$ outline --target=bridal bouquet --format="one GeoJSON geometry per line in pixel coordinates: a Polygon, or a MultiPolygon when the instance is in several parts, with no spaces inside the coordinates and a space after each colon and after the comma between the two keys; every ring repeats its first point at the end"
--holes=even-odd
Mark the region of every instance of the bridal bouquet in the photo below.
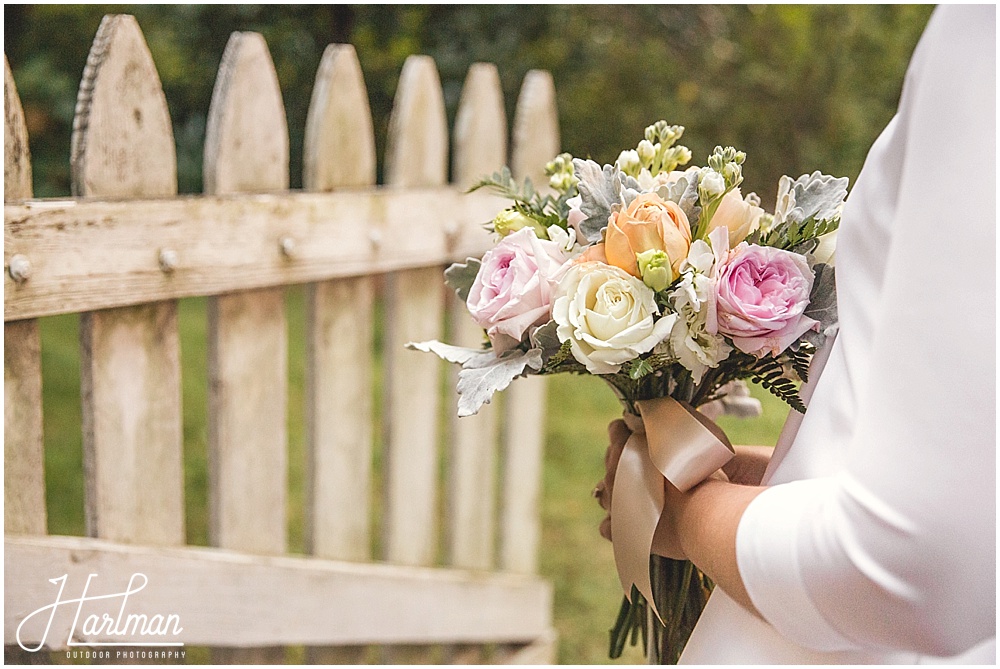
{"type": "Polygon", "coordinates": [[[513,201],[487,225],[498,241],[483,257],[451,266],[444,275],[485,333],[482,349],[461,348],[434,341],[408,345],[462,366],[457,383],[459,416],[471,415],[519,375],[567,372],[598,375],[608,383],[622,403],[632,433],[617,466],[611,504],[611,534],[618,571],[626,597],[611,636],[611,657],[619,655],[628,637],[650,642],[657,661],[675,662],[705,602],[711,583],[689,563],[649,555],[664,496],[664,478],[683,491],[697,484],[726,463],[734,451],[722,432],[696,408],[719,398],[738,380],[752,380],[803,413],[796,382],[805,381],[810,358],[837,324],[834,272],[830,258],[848,181],[816,173],[780,180],[774,214],[764,212],[756,195],[740,193],[745,153],[717,146],[703,167],[679,168],[691,161],[691,151],[677,143],[685,129],[660,121],[646,128],[644,139],[609,166],[561,154],[545,167],[550,180],[546,192],[514,181],[506,169],[479,182],[513,201]]]}

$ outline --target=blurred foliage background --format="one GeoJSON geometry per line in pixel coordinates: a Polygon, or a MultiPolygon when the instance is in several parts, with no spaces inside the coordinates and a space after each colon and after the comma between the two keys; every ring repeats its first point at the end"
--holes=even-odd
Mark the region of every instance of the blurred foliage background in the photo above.
{"type": "Polygon", "coordinates": [[[158,68],[173,119],[181,192],[201,190],[201,161],[206,117],[217,68],[229,34],[235,30],[261,31],[269,44],[285,99],[292,148],[291,187],[301,186],[301,150],[305,119],[316,68],[327,43],[351,43],[356,47],[369,91],[378,141],[381,149],[399,71],[407,55],[424,52],[437,60],[450,119],[454,117],[464,77],[471,62],[488,61],[498,64],[510,119],[523,76],[530,68],[550,69],[556,81],[564,150],[610,163],[621,149],[635,145],[646,125],[660,118],[688,127],[687,143],[701,162],[715,144],[732,145],[747,151],[746,190],[756,190],[767,204],[780,174],[796,175],[813,170],[855,178],[868,148],[895,111],[906,65],[932,7],[898,5],[856,6],[530,5],[4,5],[5,49],[24,105],[35,166],[35,190],[38,197],[69,193],[68,152],[76,91],[91,40],[104,13],[124,12],[136,15],[158,68]]]}
{"type": "MultiPolygon", "coordinates": [[[[35,194],[40,197],[69,195],[69,145],[77,88],[93,37],[103,14],[124,12],[136,15],[157,65],[173,120],[181,192],[199,193],[206,117],[218,64],[232,30],[261,31],[269,44],[285,99],[291,144],[291,186],[301,187],[303,128],[316,69],[327,43],[351,43],[356,47],[369,91],[380,157],[399,71],[407,55],[423,52],[436,58],[451,122],[469,64],[487,60],[498,65],[510,121],[523,75],[533,68],[550,69],[556,82],[563,149],[607,163],[640,139],[644,126],[660,118],[687,126],[685,141],[700,163],[715,144],[732,145],[748,152],[745,191],[758,191],[766,206],[772,205],[778,177],[818,170],[855,179],[870,145],[895,112],[908,59],[933,8],[926,6],[780,6],[342,5],[4,5],[4,45],[25,111],[32,153],[35,194]]],[[[544,475],[542,573],[555,583],[555,623],[560,635],[559,661],[574,664],[606,661],[607,633],[621,597],[610,548],[595,531],[603,514],[589,493],[602,474],[606,424],[620,412],[613,397],[597,379],[558,377],[551,380],[544,475]]],[[[47,489],[50,533],[83,534],[77,317],[42,318],[47,489]]],[[[181,315],[187,528],[190,544],[206,544],[206,369],[204,300],[182,300],[181,315]]],[[[302,551],[304,465],[302,292],[297,286],[289,289],[289,541],[292,551],[302,551]]],[[[751,390],[765,402],[765,415],[752,421],[720,420],[736,443],[774,443],[787,409],[759,388],[751,390]]],[[[623,660],[641,663],[641,654],[629,647],[623,660]]],[[[195,651],[189,661],[208,657],[195,651]]]]}

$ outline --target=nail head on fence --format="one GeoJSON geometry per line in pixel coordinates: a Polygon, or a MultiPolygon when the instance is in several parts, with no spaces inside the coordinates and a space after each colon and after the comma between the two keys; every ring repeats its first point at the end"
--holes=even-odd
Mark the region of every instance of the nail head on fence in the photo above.
{"type": "Polygon", "coordinates": [[[178,264],[178,257],[176,251],[168,248],[160,249],[158,260],[161,269],[164,273],[168,274],[172,273],[176,268],[178,264]]]}
{"type": "Polygon", "coordinates": [[[31,265],[29,259],[22,254],[15,254],[9,261],[8,271],[13,280],[18,283],[22,283],[26,281],[30,278],[31,270],[31,265]]]}

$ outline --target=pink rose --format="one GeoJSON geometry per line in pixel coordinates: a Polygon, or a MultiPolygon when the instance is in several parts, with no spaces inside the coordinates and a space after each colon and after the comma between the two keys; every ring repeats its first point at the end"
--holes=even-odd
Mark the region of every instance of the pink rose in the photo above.
{"type": "Polygon", "coordinates": [[[481,267],[467,297],[467,307],[475,322],[486,330],[494,349],[498,354],[516,347],[531,326],[544,324],[550,320],[551,295],[562,272],[562,267],[568,256],[556,242],[538,239],[532,228],[522,228],[504,238],[483,257],[481,267]]]}
{"type": "Polygon", "coordinates": [[[717,322],[709,322],[710,333],[728,335],[739,350],[762,358],[767,352],[777,356],[806,332],[817,327],[819,322],[802,315],[808,305],[813,282],[813,275],[804,257],[785,250],[742,243],[723,257],[721,265],[716,268],[716,308],[717,322]]]}

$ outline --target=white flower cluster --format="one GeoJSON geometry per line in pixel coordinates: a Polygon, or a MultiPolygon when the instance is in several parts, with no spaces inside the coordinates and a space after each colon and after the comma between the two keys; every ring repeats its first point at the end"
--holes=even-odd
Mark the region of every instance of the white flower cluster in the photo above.
{"type": "Polygon", "coordinates": [[[698,384],[707,370],[716,367],[729,356],[732,349],[720,335],[708,333],[707,322],[709,315],[714,315],[715,308],[713,271],[715,264],[715,256],[710,246],[702,240],[696,240],[681,268],[681,276],[676,288],[668,294],[670,305],[678,317],[667,340],[658,347],[657,352],[671,354],[682,365],[691,372],[693,381],[698,384]]]}

